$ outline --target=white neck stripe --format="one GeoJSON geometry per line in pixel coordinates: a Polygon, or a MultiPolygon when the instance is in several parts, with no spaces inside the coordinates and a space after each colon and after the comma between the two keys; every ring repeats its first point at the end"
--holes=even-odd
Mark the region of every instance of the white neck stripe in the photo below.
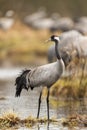
{"type": "Polygon", "coordinates": [[[60,37],[55,37],[54,39],[58,41],[60,41],[59,38],[60,37]]]}

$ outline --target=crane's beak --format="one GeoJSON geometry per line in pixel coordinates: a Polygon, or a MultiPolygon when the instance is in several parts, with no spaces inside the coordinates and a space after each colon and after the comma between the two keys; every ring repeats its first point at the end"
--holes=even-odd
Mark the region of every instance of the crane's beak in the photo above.
{"type": "Polygon", "coordinates": [[[45,43],[49,43],[47,42],[51,41],[51,38],[49,38],[49,39],[44,42],[45,43]]]}

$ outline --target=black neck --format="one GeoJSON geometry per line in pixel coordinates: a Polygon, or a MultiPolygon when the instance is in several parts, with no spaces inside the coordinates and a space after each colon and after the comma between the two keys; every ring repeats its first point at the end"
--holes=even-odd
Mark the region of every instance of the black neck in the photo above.
{"type": "Polygon", "coordinates": [[[60,54],[59,53],[58,46],[58,42],[59,41],[55,40],[55,50],[57,59],[60,60],[61,58],[60,54]]]}

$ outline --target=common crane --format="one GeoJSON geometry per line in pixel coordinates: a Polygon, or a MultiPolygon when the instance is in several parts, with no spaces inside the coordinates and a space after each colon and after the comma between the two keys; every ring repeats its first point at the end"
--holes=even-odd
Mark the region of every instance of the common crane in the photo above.
{"type": "MultiPolygon", "coordinates": [[[[49,91],[51,86],[59,79],[63,72],[65,67],[64,63],[60,55],[58,50],[58,46],[60,39],[60,38],[55,35],[52,35],[48,41],[52,41],[55,42],[55,49],[57,60],[57,61],[52,63],[41,66],[31,69],[23,71],[21,75],[20,76],[16,78],[16,92],[15,96],[17,97],[20,96],[21,92],[23,88],[27,90],[30,88],[31,88],[31,91],[34,87],[47,86],[47,91],[48,89],[47,96],[47,100],[46,98],[47,103],[47,107],[48,119],[49,122],[49,91]]],[[[40,93],[38,105],[38,109],[37,118],[39,118],[39,114],[40,110],[41,99],[42,91],[40,93]]]]}

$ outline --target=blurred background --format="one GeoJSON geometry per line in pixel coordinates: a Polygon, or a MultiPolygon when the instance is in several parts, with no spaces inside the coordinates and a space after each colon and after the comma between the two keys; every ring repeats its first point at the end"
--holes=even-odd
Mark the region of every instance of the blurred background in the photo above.
{"type": "Polygon", "coordinates": [[[13,66],[17,65],[19,66],[23,64],[27,64],[34,61],[36,58],[34,60],[31,58],[34,58],[34,53],[36,57],[36,55],[43,56],[42,61],[47,52],[47,46],[42,44],[46,38],[47,39],[52,33],[59,34],[63,32],[75,29],[79,31],[84,34],[86,34],[86,28],[87,16],[86,18],[87,13],[86,4],[86,0],[80,1],[82,0],[73,1],[75,0],[66,0],[65,4],[63,0],[48,1],[44,0],[38,1],[26,0],[26,2],[23,0],[8,0],[8,4],[6,0],[0,0],[0,66],[13,66]]]}
{"type": "MultiPolygon", "coordinates": [[[[0,105],[1,113],[6,109],[8,110],[9,108],[14,109],[17,111],[20,111],[18,106],[15,107],[15,103],[19,103],[14,99],[15,91],[15,79],[20,73],[20,72],[26,68],[32,67],[44,64],[55,61],[54,57],[51,61],[50,58],[51,57],[50,53],[56,55],[52,51],[51,43],[45,44],[44,45],[44,41],[48,39],[52,34],[61,35],[61,43],[63,46],[60,45],[60,50],[63,50],[64,53],[69,52],[67,57],[71,57],[66,66],[66,70],[62,78],[52,87],[51,92],[51,97],[53,97],[50,102],[52,110],[56,109],[56,115],[61,113],[59,117],[66,115],[66,113],[73,113],[78,112],[82,114],[87,114],[87,72],[86,74],[87,66],[86,64],[87,48],[87,0],[37,0],[39,1],[31,0],[0,0],[0,105]],[[68,103],[65,102],[65,99],[69,99],[68,103]],[[73,109],[75,104],[75,108],[72,112],[72,107],[73,109]],[[69,109],[67,112],[67,108],[69,109]]],[[[26,114],[22,112],[26,109],[26,107],[20,112],[26,116],[28,112],[31,114],[31,108],[28,107],[29,111],[27,110],[26,114]]],[[[67,63],[66,57],[61,54],[67,63]]],[[[46,88],[43,95],[46,96],[46,88]]],[[[26,92],[24,90],[23,95],[26,96],[26,92]]],[[[18,104],[23,108],[22,104],[18,104]]],[[[34,109],[33,113],[37,110],[34,109]]],[[[25,104],[25,99],[23,103],[25,104]]],[[[38,98],[38,93],[37,96],[38,98]]],[[[53,110],[52,113],[53,115],[53,110]]]]}

